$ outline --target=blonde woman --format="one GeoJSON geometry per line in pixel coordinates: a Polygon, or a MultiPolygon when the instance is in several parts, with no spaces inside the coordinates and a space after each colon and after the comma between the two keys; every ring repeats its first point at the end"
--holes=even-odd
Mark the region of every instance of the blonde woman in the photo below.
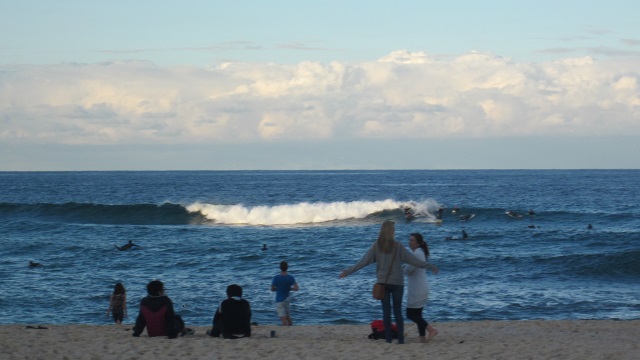
{"type": "Polygon", "coordinates": [[[398,335],[398,344],[404,344],[404,324],[401,306],[404,289],[404,276],[401,264],[406,263],[419,268],[426,268],[437,274],[439,269],[430,263],[418,259],[401,244],[395,240],[395,222],[386,220],[382,225],[377,239],[357,264],[342,271],[338,278],[343,278],[372,263],[376,263],[377,282],[385,284],[385,294],[382,300],[383,318],[385,329],[385,338],[388,344],[392,342],[391,319],[391,304],[393,300],[393,312],[396,323],[398,335]]]}

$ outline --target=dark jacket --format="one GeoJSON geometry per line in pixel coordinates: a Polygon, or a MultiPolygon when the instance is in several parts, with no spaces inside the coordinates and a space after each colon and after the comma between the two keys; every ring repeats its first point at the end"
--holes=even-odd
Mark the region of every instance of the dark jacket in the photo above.
{"type": "Polygon", "coordinates": [[[137,317],[133,332],[133,336],[139,336],[147,326],[147,332],[150,337],[159,336],[167,336],[170,338],[176,338],[179,331],[181,331],[184,324],[180,324],[181,320],[176,317],[171,300],[166,296],[146,296],[141,300],[140,307],[140,311],[137,317]]]}
{"type": "Polygon", "coordinates": [[[214,316],[213,323],[213,328],[212,335],[217,336],[221,335],[225,338],[230,339],[241,337],[251,337],[251,310],[249,302],[241,298],[231,297],[221,302],[219,307],[214,316]]]}

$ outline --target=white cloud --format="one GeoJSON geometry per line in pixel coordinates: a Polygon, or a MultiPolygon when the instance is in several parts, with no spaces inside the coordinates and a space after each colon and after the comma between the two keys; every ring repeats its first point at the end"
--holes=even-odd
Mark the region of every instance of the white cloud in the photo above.
{"type": "Polygon", "coordinates": [[[71,144],[177,144],[258,142],[262,141],[367,138],[507,137],[512,136],[640,134],[640,62],[617,59],[602,62],[586,57],[539,63],[520,63],[488,53],[472,52],[449,60],[435,59],[425,53],[400,50],[374,61],[353,64],[305,62],[293,65],[266,63],[227,63],[214,67],[159,67],[147,62],[118,62],[94,64],[68,64],[44,66],[0,66],[0,141],[71,144]]]}

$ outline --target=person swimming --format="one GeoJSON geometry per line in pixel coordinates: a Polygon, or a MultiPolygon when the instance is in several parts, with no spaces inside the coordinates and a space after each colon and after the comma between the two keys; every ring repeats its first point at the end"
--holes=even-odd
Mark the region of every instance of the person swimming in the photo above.
{"type": "Polygon", "coordinates": [[[509,210],[509,211],[506,212],[507,215],[511,217],[518,218],[522,218],[522,215],[514,211],[509,210]]]}
{"type": "Polygon", "coordinates": [[[30,268],[37,267],[42,267],[43,265],[39,263],[33,261],[29,261],[29,266],[30,268]]]}
{"type": "Polygon", "coordinates": [[[469,220],[475,216],[475,214],[463,214],[465,215],[460,215],[460,219],[461,221],[465,221],[469,220]]]}
{"type": "Polygon", "coordinates": [[[466,231],[464,230],[462,230],[462,239],[468,239],[468,235],[466,231]]]}
{"type": "Polygon", "coordinates": [[[268,250],[267,245],[268,244],[263,244],[262,251],[264,251],[268,250]]]}
{"type": "Polygon", "coordinates": [[[122,246],[113,245],[120,251],[125,251],[133,248],[134,247],[139,247],[139,246],[133,243],[132,240],[129,240],[128,243],[122,246]]]}

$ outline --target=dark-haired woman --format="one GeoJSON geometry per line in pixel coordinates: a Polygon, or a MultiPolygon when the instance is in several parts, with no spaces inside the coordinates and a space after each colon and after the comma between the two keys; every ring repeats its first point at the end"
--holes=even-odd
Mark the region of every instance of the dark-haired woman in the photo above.
{"type": "MultiPolygon", "coordinates": [[[[427,302],[429,293],[429,288],[425,270],[408,264],[404,267],[404,273],[407,277],[407,305],[406,314],[407,318],[417,324],[419,334],[421,342],[427,342],[437,335],[438,331],[426,322],[422,315],[423,309],[427,302]]],[[[418,233],[412,233],[409,238],[409,248],[412,250],[415,257],[422,261],[426,261],[429,256],[429,248],[422,235],[418,233]]]]}
{"type": "Polygon", "coordinates": [[[121,324],[124,317],[127,317],[126,296],[126,290],[121,282],[115,284],[113,293],[111,294],[110,299],[109,307],[106,314],[107,319],[111,312],[113,319],[116,324],[121,324]]]}

